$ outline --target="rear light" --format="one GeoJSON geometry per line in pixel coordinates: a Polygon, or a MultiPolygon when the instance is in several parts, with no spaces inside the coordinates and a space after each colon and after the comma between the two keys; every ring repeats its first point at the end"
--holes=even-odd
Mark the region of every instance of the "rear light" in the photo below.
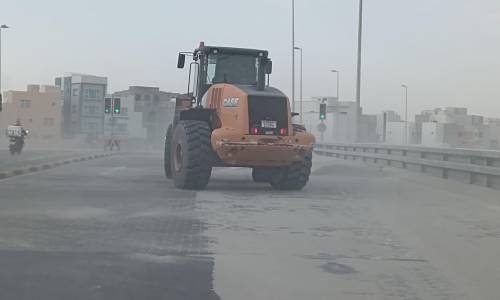
{"type": "Polygon", "coordinates": [[[285,136],[287,133],[287,129],[285,128],[281,128],[279,131],[279,132],[281,136],[285,136]]]}
{"type": "Polygon", "coordinates": [[[252,127],[251,130],[251,134],[256,135],[260,134],[259,133],[259,129],[256,127],[252,127]]]}

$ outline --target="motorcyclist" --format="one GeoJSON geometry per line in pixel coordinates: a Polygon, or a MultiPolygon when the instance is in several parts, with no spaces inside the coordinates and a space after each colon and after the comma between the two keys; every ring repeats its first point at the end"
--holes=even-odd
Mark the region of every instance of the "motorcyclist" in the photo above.
{"type": "Polygon", "coordinates": [[[24,146],[24,142],[25,136],[27,136],[29,132],[29,131],[24,129],[21,124],[20,120],[18,119],[13,126],[8,126],[7,131],[8,132],[6,132],[10,142],[9,147],[9,149],[12,155],[17,153],[20,154],[24,146]]]}

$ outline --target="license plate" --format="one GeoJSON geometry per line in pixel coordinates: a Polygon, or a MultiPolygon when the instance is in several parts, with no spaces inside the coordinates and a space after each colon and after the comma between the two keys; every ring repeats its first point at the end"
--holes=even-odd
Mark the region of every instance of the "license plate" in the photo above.
{"type": "Polygon", "coordinates": [[[264,128],[269,128],[276,129],[277,127],[277,122],[275,121],[262,120],[261,123],[261,127],[264,128]]]}

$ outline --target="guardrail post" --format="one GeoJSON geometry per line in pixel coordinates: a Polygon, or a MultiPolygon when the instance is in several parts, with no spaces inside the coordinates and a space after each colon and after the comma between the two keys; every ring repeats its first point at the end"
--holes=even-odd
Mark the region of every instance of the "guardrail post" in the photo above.
{"type": "MultiPolygon", "coordinates": [[[[486,187],[492,187],[493,183],[492,185],[492,176],[490,175],[486,175],[486,187]]],[[[492,166],[493,164],[493,159],[487,158],[486,159],[486,166],[492,166]]]]}
{"type": "MultiPolygon", "coordinates": [[[[420,171],[423,173],[425,173],[425,166],[426,165],[422,164],[420,166],[420,171]]],[[[424,152],[420,152],[420,157],[421,159],[425,159],[426,157],[426,153],[424,152]]]]}
{"type": "MultiPolygon", "coordinates": [[[[443,178],[447,179],[448,177],[448,169],[444,168],[442,170],[442,178],[443,178]]],[[[448,161],[448,155],[444,154],[443,155],[443,161],[448,161]]]]}
{"type": "MultiPolygon", "coordinates": [[[[402,154],[405,158],[407,156],[407,152],[408,151],[404,150],[403,149],[402,154]]],[[[406,169],[406,162],[402,162],[402,168],[405,169],[406,169]]]]}

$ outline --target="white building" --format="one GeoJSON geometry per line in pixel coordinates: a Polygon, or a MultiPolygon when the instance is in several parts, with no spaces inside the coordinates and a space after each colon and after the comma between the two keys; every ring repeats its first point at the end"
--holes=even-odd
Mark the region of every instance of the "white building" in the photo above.
{"type": "Polygon", "coordinates": [[[376,116],[376,127],[377,141],[383,143],[386,141],[387,125],[388,122],[399,122],[401,121],[401,117],[394,111],[393,111],[387,110],[389,111],[384,111],[376,116]]]}
{"type": "Polygon", "coordinates": [[[390,144],[396,145],[417,144],[418,141],[418,137],[416,125],[414,122],[408,122],[408,126],[403,120],[398,122],[386,122],[386,138],[385,143],[390,144]],[[407,135],[404,134],[407,129],[407,135]]]}
{"type": "Polygon", "coordinates": [[[453,123],[446,123],[428,122],[426,123],[422,123],[422,140],[421,144],[424,146],[433,147],[457,147],[459,144],[459,133],[461,129],[461,126],[453,123]]]}
{"type": "MultiPolygon", "coordinates": [[[[175,98],[179,94],[160,91],[159,87],[135,86],[130,86],[128,90],[113,93],[113,97],[120,98],[122,105],[122,113],[115,118],[114,133],[123,137],[121,138],[128,140],[129,144],[135,143],[140,146],[146,144],[158,148],[162,147],[167,128],[174,118],[175,106],[175,102],[171,102],[172,98],[175,98]]],[[[109,134],[111,127],[111,118],[107,115],[106,130],[109,134]]]]}
{"type": "MultiPolygon", "coordinates": [[[[304,101],[303,106],[303,122],[307,129],[316,136],[317,141],[344,143],[354,143],[356,140],[356,102],[340,101],[335,97],[314,97],[309,101],[304,101]],[[319,120],[319,107],[321,103],[327,104],[327,115],[324,121],[319,120]],[[325,128],[325,131],[321,132],[321,127],[325,128]]],[[[376,142],[376,116],[364,115],[360,115],[359,138],[359,142],[376,142]]]]}
{"type": "Polygon", "coordinates": [[[135,95],[129,93],[119,92],[112,95],[107,95],[107,98],[119,98],[121,105],[121,114],[105,114],[105,126],[104,131],[106,136],[108,137],[112,135],[118,136],[129,139],[145,139],[147,135],[147,129],[143,125],[143,113],[135,111],[135,95]]]}
{"type": "Polygon", "coordinates": [[[91,139],[95,139],[102,136],[104,127],[104,99],[107,89],[107,78],[105,77],[75,73],[68,73],[61,77],[55,78],[55,85],[61,88],[63,101],[62,123],[63,137],[70,138],[81,135],[91,139]]]}

